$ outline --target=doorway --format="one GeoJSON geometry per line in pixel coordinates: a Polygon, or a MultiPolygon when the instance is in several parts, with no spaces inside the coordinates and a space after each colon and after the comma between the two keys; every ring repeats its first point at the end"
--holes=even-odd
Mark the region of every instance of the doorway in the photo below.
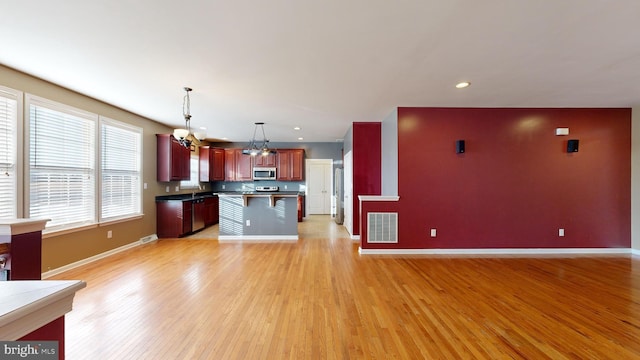
{"type": "Polygon", "coordinates": [[[333,178],[332,174],[333,160],[329,159],[306,159],[306,186],[307,190],[306,195],[306,214],[332,214],[333,185],[333,178]]]}

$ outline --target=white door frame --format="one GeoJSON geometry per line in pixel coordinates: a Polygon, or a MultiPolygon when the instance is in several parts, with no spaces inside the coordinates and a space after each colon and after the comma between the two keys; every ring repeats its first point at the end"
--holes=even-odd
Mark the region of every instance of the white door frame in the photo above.
{"type": "Polygon", "coordinates": [[[353,202],[352,198],[353,194],[353,164],[352,153],[353,152],[349,151],[344,154],[344,185],[343,189],[344,193],[344,225],[349,233],[351,238],[355,240],[359,239],[359,235],[354,237],[353,232],[353,202]]]}
{"type": "MultiPolygon", "coordinates": [[[[331,176],[329,176],[330,185],[327,196],[328,196],[331,203],[330,213],[332,214],[335,208],[334,203],[333,188],[334,190],[333,177],[333,159],[306,159],[305,166],[305,177],[306,181],[305,185],[306,189],[305,194],[308,195],[309,193],[310,166],[309,165],[313,164],[317,164],[328,165],[331,170],[331,176]]],[[[305,196],[305,214],[310,214],[310,205],[309,196],[305,196]]]]}

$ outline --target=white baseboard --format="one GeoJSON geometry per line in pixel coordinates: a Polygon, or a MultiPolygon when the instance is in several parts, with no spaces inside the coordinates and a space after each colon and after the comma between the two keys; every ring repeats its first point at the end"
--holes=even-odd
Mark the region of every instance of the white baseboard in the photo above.
{"type": "Polygon", "coordinates": [[[631,252],[633,255],[640,256],[640,249],[631,249],[631,252]]]}
{"type": "Polygon", "coordinates": [[[351,235],[350,238],[354,241],[360,241],[360,235],[351,235]]]}
{"type": "MultiPolygon", "coordinates": [[[[53,276],[61,273],[81,266],[110,256],[127,250],[141,245],[143,244],[142,239],[141,239],[132,243],[95,255],[90,257],[58,268],[47,271],[41,274],[43,280],[53,276]]],[[[149,239],[151,237],[148,236],[143,238],[149,239]]]]}
{"type": "Polygon", "coordinates": [[[626,248],[529,248],[525,249],[517,248],[493,249],[363,249],[359,247],[359,254],[366,255],[473,255],[522,255],[526,256],[531,255],[567,255],[590,254],[600,255],[607,254],[628,254],[632,253],[632,249],[626,248]]]}

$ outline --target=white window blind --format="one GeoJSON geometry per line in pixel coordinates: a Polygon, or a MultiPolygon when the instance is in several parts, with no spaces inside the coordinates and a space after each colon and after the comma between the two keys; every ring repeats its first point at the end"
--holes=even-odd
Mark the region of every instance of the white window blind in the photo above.
{"type": "Polygon", "coordinates": [[[29,217],[52,219],[47,224],[47,230],[61,230],[96,223],[96,169],[95,162],[96,116],[67,106],[35,97],[28,97],[30,117],[29,128],[29,176],[30,180],[29,201],[29,217]]]}
{"type": "Polygon", "coordinates": [[[0,87],[0,218],[17,218],[17,189],[16,152],[17,142],[16,140],[18,111],[18,99],[20,93],[7,88],[0,87]]]}
{"type": "Polygon", "coordinates": [[[104,221],[125,218],[141,214],[141,168],[142,146],[141,139],[142,129],[109,119],[101,118],[101,210],[100,221],[104,221]]]}

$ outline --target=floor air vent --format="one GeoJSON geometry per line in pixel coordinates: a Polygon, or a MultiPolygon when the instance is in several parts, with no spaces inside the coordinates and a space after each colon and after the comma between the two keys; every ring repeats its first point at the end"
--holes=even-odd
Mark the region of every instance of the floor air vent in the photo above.
{"type": "Polygon", "coordinates": [[[370,212],[368,215],[368,222],[367,243],[398,243],[397,234],[397,221],[398,213],[378,213],[370,212]]]}

